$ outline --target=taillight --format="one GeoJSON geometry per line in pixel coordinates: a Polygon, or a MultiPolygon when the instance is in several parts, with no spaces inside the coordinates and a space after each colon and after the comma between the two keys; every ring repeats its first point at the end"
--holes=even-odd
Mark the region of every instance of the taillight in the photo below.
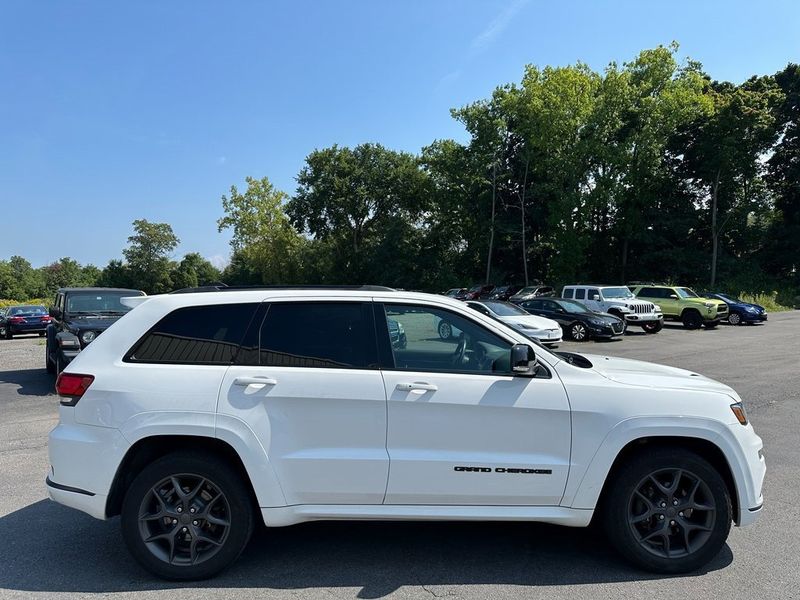
{"type": "Polygon", "coordinates": [[[62,372],[58,377],[56,383],[56,390],[61,399],[61,404],[67,406],[74,406],[93,382],[94,376],[90,375],[66,373],[62,372]]]}
{"type": "Polygon", "coordinates": [[[25,319],[22,317],[10,317],[8,320],[9,323],[19,324],[20,323],[24,323],[25,319]]]}

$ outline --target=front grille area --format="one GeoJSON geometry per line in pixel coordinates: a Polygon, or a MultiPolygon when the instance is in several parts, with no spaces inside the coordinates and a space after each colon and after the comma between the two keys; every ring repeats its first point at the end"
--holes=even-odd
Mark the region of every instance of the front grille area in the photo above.
{"type": "Polygon", "coordinates": [[[654,310],[654,305],[650,303],[646,303],[640,304],[632,304],[631,308],[633,312],[638,314],[641,313],[652,313],[654,310]]]}
{"type": "Polygon", "coordinates": [[[728,308],[726,304],[722,304],[717,306],[717,314],[724,314],[728,312],[728,308]]]}
{"type": "Polygon", "coordinates": [[[612,327],[613,334],[614,333],[622,333],[623,331],[623,324],[621,323],[613,323],[611,327],[612,327]]]}

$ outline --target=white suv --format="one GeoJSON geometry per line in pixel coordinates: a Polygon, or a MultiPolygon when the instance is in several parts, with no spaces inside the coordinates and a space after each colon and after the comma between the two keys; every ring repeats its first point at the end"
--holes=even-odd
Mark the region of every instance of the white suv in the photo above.
{"type": "Polygon", "coordinates": [[[614,315],[624,320],[627,325],[639,325],[648,333],[658,333],[663,327],[664,317],[660,307],[652,302],[637,299],[630,289],[624,286],[593,285],[573,285],[565,286],[562,290],[562,297],[579,301],[586,305],[589,309],[614,315]]]}
{"type": "Polygon", "coordinates": [[[78,355],[57,380],[61,420],[49,436],[50,469],[46,483],[51,498],[103,520],[121,514],[122,535],[133,556],[149,571],[172,580],[210,577],[234,561],[245,546],[258,519],[272,527],[323,519],[466,520],[537,521],[579,527],[600,520],[612,545],[637,565],[664,573],[694,570],[713,558],[725,542],[732,522],[750,524],[762,508],[763,444],[748,422],[740,397],[730,387],[689,371],[625,359],[551,352],[502,323],[443,296],[367,287],[226,290],[125,299],[134,308],[78,355]],[[439,339],[434,324],[443,318],[463,332],[450,340],[439,339]],[[405,333],[404,345],[391,341],[389,321],[405,333]]]}

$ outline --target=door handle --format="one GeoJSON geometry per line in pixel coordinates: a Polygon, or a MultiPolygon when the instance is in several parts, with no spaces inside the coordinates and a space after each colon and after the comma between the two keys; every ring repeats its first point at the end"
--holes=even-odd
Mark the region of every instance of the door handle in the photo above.
{"type": "Polygon", "coordinates": [[[267,377],[236,377],[233,382],[233,384],[239,386],[260,385],[277,385],[277,380],[273,378],[267,377]]]}
{"type": "Polygon", "coordinates": [[[430,391],[438,391],[438,385],[421,382],[414,382],[412,383],[398,383],[396,386],[397,389],[401,391],[411,391],[415,390],[430,391]]]}

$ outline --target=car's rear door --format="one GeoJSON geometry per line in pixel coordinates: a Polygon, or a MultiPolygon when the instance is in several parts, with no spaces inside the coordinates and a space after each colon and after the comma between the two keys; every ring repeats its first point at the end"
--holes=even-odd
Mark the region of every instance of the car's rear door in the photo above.
{"type": "Polygon", "coordinates": [[[557,376],[544,372],[541,378],[514,377],[510,372],[510,348],[514,343],[489,330],[485,325],[445,309],[422,304],[387,301],[376,305],[376,320],[388,405],[387,447],[390,460],[390,471],[385,504],[493,505],[556,505],[561,500],[568,472],[571,438],[569,406],[564,388],[557,376]],[[407,333],[406,348],[392,348],[387,333],[386,318],[398,321],[407,333]],[[464,334],[457,339],[441,340],[431,324],[442,318],[458,327],[464,334]]]}
{"type": "Polygon", "coordinates": [[[288,504],[380,504],[384,497],[389,465],[386,443],[386,397],[378,364],[373,314],[369,299],[358,300],[335,298],[327,299],[294,297],[288,302],[283,299],[268,302],[263,308],[261,322],[249,332],[243,349],[223,380],[218,411],[244,420],[258,437],[276,473],[288,504]]]}

